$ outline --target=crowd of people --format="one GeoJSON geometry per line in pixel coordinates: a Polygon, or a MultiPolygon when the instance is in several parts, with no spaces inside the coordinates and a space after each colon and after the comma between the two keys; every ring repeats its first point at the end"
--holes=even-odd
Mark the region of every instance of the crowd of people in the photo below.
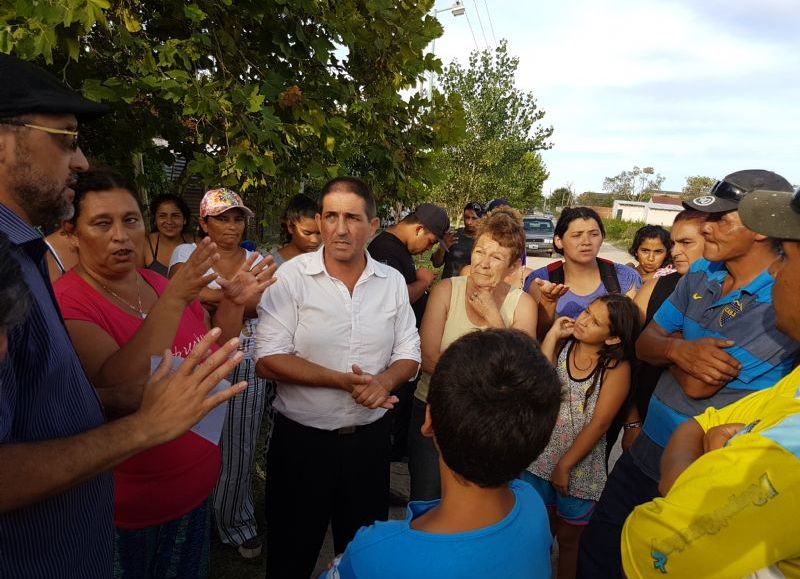
{"type": "Polygon", "coordinates": [[[599,257],[606,229],[591,207],[564,207],[555,226],[554,248],[563,258],[539,269],[526,268],[523,216],[502,199],[464,205],[462,228],[453,230],[445,209],[426,202],[380,233],[375,198],[366,182],[356,177],[334,177],[314,197],[292,196],[281,219],[282,244],[264,255],[244,243],[251,211],[235,191],[211,188],[201,200],[197,233],[190,231],[191,210],[179,195],[153,198],[147,227],[133,186],[109,169],[91,166],[78,145],[79,126],[108,112],[29,63],[0,54],[0,97],[0,577],[199,578],[212,576],[210,533],[247,559],[265,555],[268,578],[310,578],[330,525],[336,557],[322,576],[331,579],[365,577],[720,577],[800,577],[800,543],[791,531],[800,503],[800,375],[795,368],[800,352],[800,195],[784,177],[767,170],[739,170],[720,179],[707,194],[688,201],[670,228],[643,226],[629,249],[636,261],[624,266],[599,257]],[[389,521],[390,461],[408,459],[411,500],[405,520],[389,521]],[[251,481],[259,435],[266,432],[266,528],[258,529],[251,481]],[[413,257],[428,253],[433,267],[419,267],[413,257]],[[614,463],[609,454],[619,438],[623,455],[614,463]]]}

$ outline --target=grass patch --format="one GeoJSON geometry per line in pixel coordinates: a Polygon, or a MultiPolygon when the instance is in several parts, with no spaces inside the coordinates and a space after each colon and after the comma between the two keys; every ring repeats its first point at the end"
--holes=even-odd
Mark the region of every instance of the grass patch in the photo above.
{"type": "Polygon", "coordinates": [[[606,234],[605,241],[609,242],[622,251],[627,251],[630,247],[637,230],[646,225],[646,222],[636,221],[626,221],[615,219],[608,219],[603,221],[606,234]]]}

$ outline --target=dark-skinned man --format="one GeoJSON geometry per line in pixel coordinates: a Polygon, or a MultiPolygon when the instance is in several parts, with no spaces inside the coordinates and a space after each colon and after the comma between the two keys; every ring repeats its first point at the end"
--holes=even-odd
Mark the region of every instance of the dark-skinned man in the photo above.
{"type": "Polygon", "coordinates": [[[671,367],[660,378],[650,402],[647,417],[639,435],[612,470],[595,512],[583,535],[579,551],[578,577],[621,577],[620,537],[623,523],[634,507],[659,496],[660,462],[663,450],[675,429],[683,422],[711,407],[722,408],[756,391],[772,386],[790,371],[799,345],[777,329],[771,301],[774,270],[779,248],[775,239],[748,229],[742,222],[737,208],[751,190],[766,188],[792,192],[792,186],[781,176],[766,170],[746,170],[733,173],[716,183],[709,194],[686,202],[687,207],[705,212],[709,216],[702,229],[705,240],[704,258],[694,264],[656,314],[637,342],[637,357],[651,364],[671,367]]]}
{"type": "MultiPolygon", "coordinates": [[[[796,369],[773,387],[753,394],[721,409],[712,408],[677,427],[662,456],[660,491],[665,496],[636,508],[623,529],[622,551],[625,574],[630,578],[659,577],[796,577],[800,575],[800,540],[796,531],[800,510],[800,367],[796,369]]],[[[781,241],[783,254],[776,268],[772,298],[778,330],[800,342],[800,194],[783,191],[756,191],[747,196],[738,209],[743,224],[751,230],[781,241]]]]}

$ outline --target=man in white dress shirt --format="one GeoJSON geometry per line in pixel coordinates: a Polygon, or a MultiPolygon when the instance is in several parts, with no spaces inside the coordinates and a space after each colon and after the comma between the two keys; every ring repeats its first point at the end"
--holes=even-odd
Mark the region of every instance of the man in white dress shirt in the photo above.
{"type": "Polygon", "coordinates": [[[277,282],[261,299],[256,340],[258,375],[277,380],[276,419],[267,459],[266,513],[267,575],[271,579],[309,577],[314,569],[329,521],[332,525],[335,551],[341,553],[360,527],[388,517],[389,479],[389,422],[384,415],[397,399],[391,392],[415,376],[420,360],[420,344],[404,278],[395,270],[370,258],[365,246],[378,227],[375,200],[368,186],[359,179],[341,176],[323,187],[317,218],[324,246],[317,251],[301,255],[283,265],[277,282]]]}

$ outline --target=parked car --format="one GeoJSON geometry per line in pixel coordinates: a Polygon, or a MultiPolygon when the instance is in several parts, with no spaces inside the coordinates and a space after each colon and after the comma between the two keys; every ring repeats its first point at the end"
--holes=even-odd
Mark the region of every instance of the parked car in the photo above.
{"type": "Polygon", "coordinates": [[[546,217],[530,216],[524,216],[523,221],[526,238],[526,255],[540,255],[549,256],[554,255],[553,237],[554,229],[554,225],[551,219],[546,217]]]}

